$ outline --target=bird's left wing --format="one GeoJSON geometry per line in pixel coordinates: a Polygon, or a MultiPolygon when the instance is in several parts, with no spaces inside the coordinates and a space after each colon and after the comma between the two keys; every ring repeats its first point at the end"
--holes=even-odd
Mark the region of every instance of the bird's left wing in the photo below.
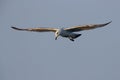
{"type": "Polygon", "coordinates": [[[68,28],[65,28],[66,31],[75,32],[80,31],[93,29],[106,26],[107,25],[111,23],[113,21],[110,21],[110,22],[102,24],[93,24],[89,25],[77,26],[72,27],[68,28]]]}
{"type": "Polygon", "coordinates": [[[28,31],[41,32],[51,32],[49,31],[54,32],[55,32],[59,29],[53,28],[21,28],[13,27],[14,26],[10,27],[16,30],[24,31],[28,31]]]}

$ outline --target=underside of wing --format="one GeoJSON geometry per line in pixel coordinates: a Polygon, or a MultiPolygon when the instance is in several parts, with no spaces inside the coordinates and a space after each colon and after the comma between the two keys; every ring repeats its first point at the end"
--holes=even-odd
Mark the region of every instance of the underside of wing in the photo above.
{"type": "Polygon", "coordinates": [[[11,27],[12,28],[16,30],[24,31],[28,31],[41,32],[55,32],[59,29],[53,28],[23,28],[11,27]]]}
{"type": "Polygon", "coordinates": [[[80,26],[76,26],[69,28],[64,29],[67,31],[74,32],[80,31],[93,29],[106,26],[107,25],[111,23],[113,21],[110,21],[110,22],[102,24],[93,24],[80,26]]]}

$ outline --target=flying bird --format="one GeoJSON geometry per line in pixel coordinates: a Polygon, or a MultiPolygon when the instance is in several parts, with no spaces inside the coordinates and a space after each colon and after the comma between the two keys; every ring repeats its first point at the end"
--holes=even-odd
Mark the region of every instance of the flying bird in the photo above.
{"type": "Polygon", "coordinates": [[[85,30],[89,30],[97,28],[103,27],[111,23],[113,21],[108,22],[103,24],[95,24],[85,25],[79,26],[75,26],[68,28],[60,28],[62,29],[54,28],[48,28],[44,27],[43,29],[43,27],[35,28],[22,28],[12,27],[14,26],[10,27],[16,30],[25,31],[27,31],[41,32],[54,32],[55,34],[55,40],[57,40],[58,36],[60,36],[70,39],[71,41],[75,41],[73,40],[77,38],[82,35],[74,32],[76,32],[85,30]]]}

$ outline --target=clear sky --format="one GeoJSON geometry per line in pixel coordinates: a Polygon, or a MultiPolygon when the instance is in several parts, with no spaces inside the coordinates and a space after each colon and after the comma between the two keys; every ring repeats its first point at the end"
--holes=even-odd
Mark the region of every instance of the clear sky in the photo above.
{"type": "Polygon", "coordinates": [[[120,80],[120,25],[119,27],[120,19],[120,0],[0,0],[0,80],[120,80]],[[54,28],[68,27],[80,25],[87,24],[105,23],[112,20],[112,23],[103,28],[95,29],[95,30],[79,32],[83,35],[78,38],[73,42],[65,38],[59,37],[58,40],[54,40],[54,33],[46,33],[24,32],[16,31],[10,28],[12,26],[23,28],[36,27],[56,27],[54,28]]]}

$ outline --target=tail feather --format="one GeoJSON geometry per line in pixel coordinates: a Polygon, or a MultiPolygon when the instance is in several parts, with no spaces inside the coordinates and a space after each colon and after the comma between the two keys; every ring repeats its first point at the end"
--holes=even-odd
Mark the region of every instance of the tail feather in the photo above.
{"type": "Polygon", "coordinates": [[[82,35],[83,34],[75,34],[77,35],[74,35],[73,39],[74,37],[74,39],[82,35]]]}

